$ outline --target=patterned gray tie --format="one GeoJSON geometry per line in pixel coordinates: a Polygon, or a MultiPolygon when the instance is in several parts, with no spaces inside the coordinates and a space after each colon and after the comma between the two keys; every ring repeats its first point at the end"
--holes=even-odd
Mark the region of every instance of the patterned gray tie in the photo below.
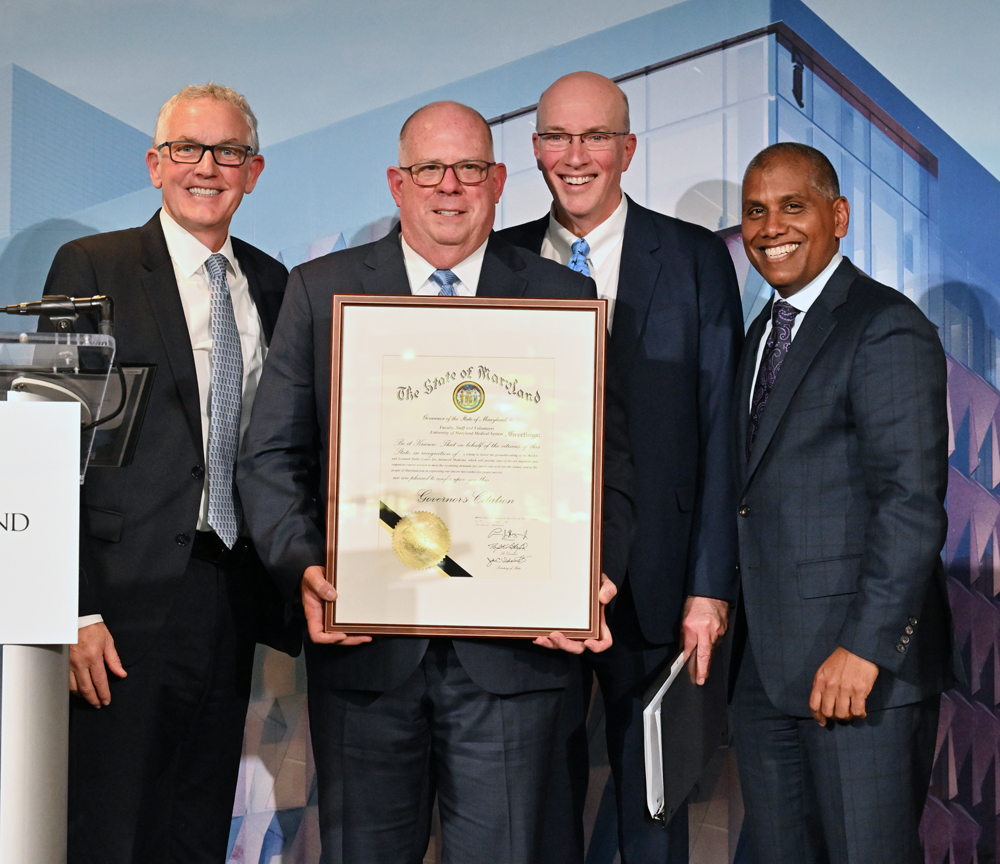
{"type": "Polygon", "coordinates": [[[455,282],[459,281],[457,275],[451,270],[439,270],[434,271],[429,278],[440,287],[439,296],[458,296],[454,287],[455,282]]]}
{"type": "Polygon", "coordinates": [[[792,329],[796,317],[801,311],[783,300],[777,300],[772,306],[772,327],[765,344],[752,397],[746,444],[746,458],[749,460],[762,415],[774,386],[776,378],[790,347],[792,329]]]}
{"type": "Polygon", "coordinates": [[[570,269],[589,277],[591,274],[587,261],[590,251],[590,247],[588,242],[583,237],[574,242],[571,248],[572,256],[567,265],[570,269]]]}
{"type": "Polygon", "coordinates": [[[216,252],[206,260],[205,266],[210,278],[210,315],[212,342],[212,363],[208,452],[209,493],[208,498],[208,523],[228,548],[232,549],[238,539],[242,520],[242,511],[234,485],[234,470],[238,449],[242,403],[243,363],[240,336],[236,322],[227,277],[225,256],[216,252]]]}

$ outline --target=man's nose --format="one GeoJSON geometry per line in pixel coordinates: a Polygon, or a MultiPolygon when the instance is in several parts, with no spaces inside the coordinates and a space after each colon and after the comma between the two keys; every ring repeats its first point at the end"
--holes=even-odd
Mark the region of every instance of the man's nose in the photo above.
{"type": "Polygon", "coordinates": [[[445,168],[444,176],[438,185],[438,191],[449,193],[459,192],[462,188],[462,184],[458,180],[457,176],[453,167],[449,166],[445,168]]]}
{"type": "Polygon", "coordinates": [[[215,160],[213,152],[211,148],[205,148],[203,152],[202,157],[197,164],[196,170],[201,174],[211,175],[217,172],[218,166],[215,160]]]}
{"type": "Polygon", "coordinates": [[[590,154],[583,142],[582,137],[573,135],[564,157],[564,161],[576,165],[584,164],[590,160],[590,154]]]}

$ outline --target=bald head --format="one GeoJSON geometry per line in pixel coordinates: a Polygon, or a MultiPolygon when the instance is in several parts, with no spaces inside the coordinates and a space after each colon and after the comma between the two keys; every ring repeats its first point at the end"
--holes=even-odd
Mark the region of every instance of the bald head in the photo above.
{"type": "Polygon", "coordinates": [[[636,136],[629,132],[628,101],[623,91],[610,79],[592,72],[582,71],[564,76],[553,83],[540,97],[533,144],[536,161],[553,196],[556,220],[578,237],[584,237],[613,214],[622,202],[621,175],[627,170],[637,145],[636,136]]]}
{"type": "Polygon", "coordinates": [[[552,119],[552,105],[588,104],[598,109],[614,126],[605,131],[630,132],[629,106],[627,96],[617,84],[607,77],[588,71],[581,71],[562,76],[545,90],[539,100],[537,118],[537,131],[550,131],[547,126],[552,119]]]}
{"type": "Polygon", "coordinates": [[[488,123],[478,111],[461,103],[450,101],[439,101],[424,106],[413,113],[404,123],[400,131],[399,142],[399,165],[411,164],[414,140],[423,136],[448,130],[469,140],[470,148],[488,154],[485,158],[491,162],[494,157],[492,132],[488,123]]]}

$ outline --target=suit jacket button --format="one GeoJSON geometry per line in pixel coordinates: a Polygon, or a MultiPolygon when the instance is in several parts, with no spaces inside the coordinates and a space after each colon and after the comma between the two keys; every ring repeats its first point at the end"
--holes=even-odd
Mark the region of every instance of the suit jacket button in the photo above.
{"type": "Polygon", "coordinates": [[[740,516],[744,517],[748,517],[752,512],[750,506],[744,505],[739,508],[738,512],[740,516]]]}
{"type": "Polygon", "coordinates": [[[203,479],[205,474],[204,470],[201,466],[197,465],[191,469],[191,475],[194,479],[199,481],[203,479]]]}
{"type": "Polygon", "coordinates": [[[182,547],[188,545],[190,541],[190,536],[184,533],[180,533],[175,537],[175,541],[177,545],[182,547]]]}
{"type": "Polygon", "coordinates": [[[914,617],[910,617],[908,621],[908,623],[911,627],[915,627],[916,626],[918,622],[916,618],[914,617]]]}
{"type": "Polygon", "coordinates": [[[914,631],[912,626],[906,626],[904,632],[908,635],[912,635],[914,631]]]}
{"type": "Polygon", "coordinates": [[[898,644],[894,647],[898,653],[904,653],[906,649],[904,644],[898,644]]]}
{"type": "Polygon", "coordinates": [[[907,645],[910,641],[910,637],[907,635],[903,635],[900,640],[900,641],[903,645],[907,645]]]}

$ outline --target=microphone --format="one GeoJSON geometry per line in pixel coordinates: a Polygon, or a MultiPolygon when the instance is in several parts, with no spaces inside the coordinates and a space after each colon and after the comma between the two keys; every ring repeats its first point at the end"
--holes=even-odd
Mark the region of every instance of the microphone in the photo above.
{"type": "Polygon", "coordinates": [[[99,312],[99,333],[106,335],[113,335],[114,319],[114,303],[111,297],[101,295],[85,298],[70,297],[62,295],[45,295],[41,300],[31,301],[0,307],[0,312],[18,315],[35,315],[49,319],[59,331],[71,332],[80,312],[95,311],[99,312]]]}

